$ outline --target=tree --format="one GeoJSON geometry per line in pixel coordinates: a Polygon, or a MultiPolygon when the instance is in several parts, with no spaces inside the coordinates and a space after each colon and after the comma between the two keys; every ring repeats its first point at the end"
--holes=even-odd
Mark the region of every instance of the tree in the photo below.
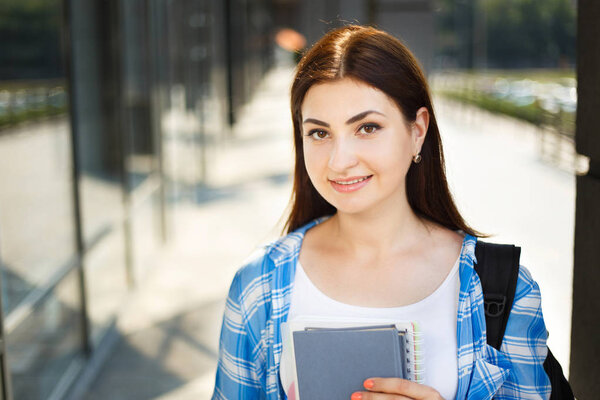
{"type": "Polygon", "coordinates": [[[474,46],[484,41],[486,64],[491,67],[502,68],[535,67],[555,67],[575,64],[576,9],[574,0],[438,0],[436,4],[437,46],[437,57],[455,60],[456,67],[473,68],[476,64],[475,59],[477,51],[474,46]]]}

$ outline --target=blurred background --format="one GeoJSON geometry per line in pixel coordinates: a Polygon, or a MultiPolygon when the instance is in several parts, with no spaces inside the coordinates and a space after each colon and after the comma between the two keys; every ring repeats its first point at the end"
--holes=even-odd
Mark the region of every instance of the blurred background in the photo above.
{"type": "MultiPolygon", "coordinates": [[[[522,260],[540,284],[550,346],[568,375],[573,357],[571,344],[577,180],[592,170],[585,148],[575,143],[578,90],[577,60],[578,4],[575,0],[0,0],[0,399],[205,399],[212,393],[222,312],[229,282],[246,257],[257,247],[279,236],[291,191],[292,151],[289,90],[298,55],[329,29],[349,23],[371,24],[396,35],[414,51],[429,76],[445,150],[450,184],[462,213],[474,228],[495,235],[491,241],[514,243],[523,247],[522,260]]],[[[581,378],[577,388],[581,393],[599,383],[581,378]]],[[[591,248],[598,247],[598,214],[591,236],[591,248]]],[[[590,17],[598,16],[598,6],[584,0],[590,17]]],[[[584,39],[600,49],[592,27],[584,39]]],[[[585,204],[598,204],[594,194],[585,204]]]]}

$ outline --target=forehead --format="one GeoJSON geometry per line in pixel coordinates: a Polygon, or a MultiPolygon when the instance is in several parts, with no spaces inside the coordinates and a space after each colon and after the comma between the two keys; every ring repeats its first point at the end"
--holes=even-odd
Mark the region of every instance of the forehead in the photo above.
{"type": "Polygon", "coordinates": [[[363,82],[348,78],[344,78],[336,81],[314,84],[307,92],[304,98],[301,108],[301,112],[303,117],[321,118],[330,120],[335,118],[346,119],[350,117],[366,110],[375,110],[385,114],[399,112],[398,108],[390,97],[380,90],[363,82]]]}

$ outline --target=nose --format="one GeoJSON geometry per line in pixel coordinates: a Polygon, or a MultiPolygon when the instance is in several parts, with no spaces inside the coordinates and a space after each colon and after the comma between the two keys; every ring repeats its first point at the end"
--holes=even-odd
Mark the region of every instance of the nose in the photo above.
{"type": "Polygon", "coordinates": [[[358,163],[358,158],[352,141],[338,138],[335,142],[333,147],[332,147],[329,159],[328,166],[331,170],[337,173],[343,173],[358,163]]]}

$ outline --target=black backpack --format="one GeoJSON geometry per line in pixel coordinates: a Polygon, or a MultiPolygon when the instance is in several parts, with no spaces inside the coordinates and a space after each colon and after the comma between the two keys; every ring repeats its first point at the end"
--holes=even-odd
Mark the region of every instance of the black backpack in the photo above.
{"type": "MultiPolygon", "coordinates": [[[[481,281],[484,297],[485,316],[487,329],[487,343],[499,350],[501,345],[511,308],[514,300],[519,270],[520,247],[482,242],[478,241],[476,245],[475,254],[477,261],[474,267],[481,281]]],[[[575,399],[572,390],[564,375],[559,363],[548,348],[548,355],[543,365],[544,369],[549,377],[552,388],[550,400],[567,399],[575,399]]]]}

